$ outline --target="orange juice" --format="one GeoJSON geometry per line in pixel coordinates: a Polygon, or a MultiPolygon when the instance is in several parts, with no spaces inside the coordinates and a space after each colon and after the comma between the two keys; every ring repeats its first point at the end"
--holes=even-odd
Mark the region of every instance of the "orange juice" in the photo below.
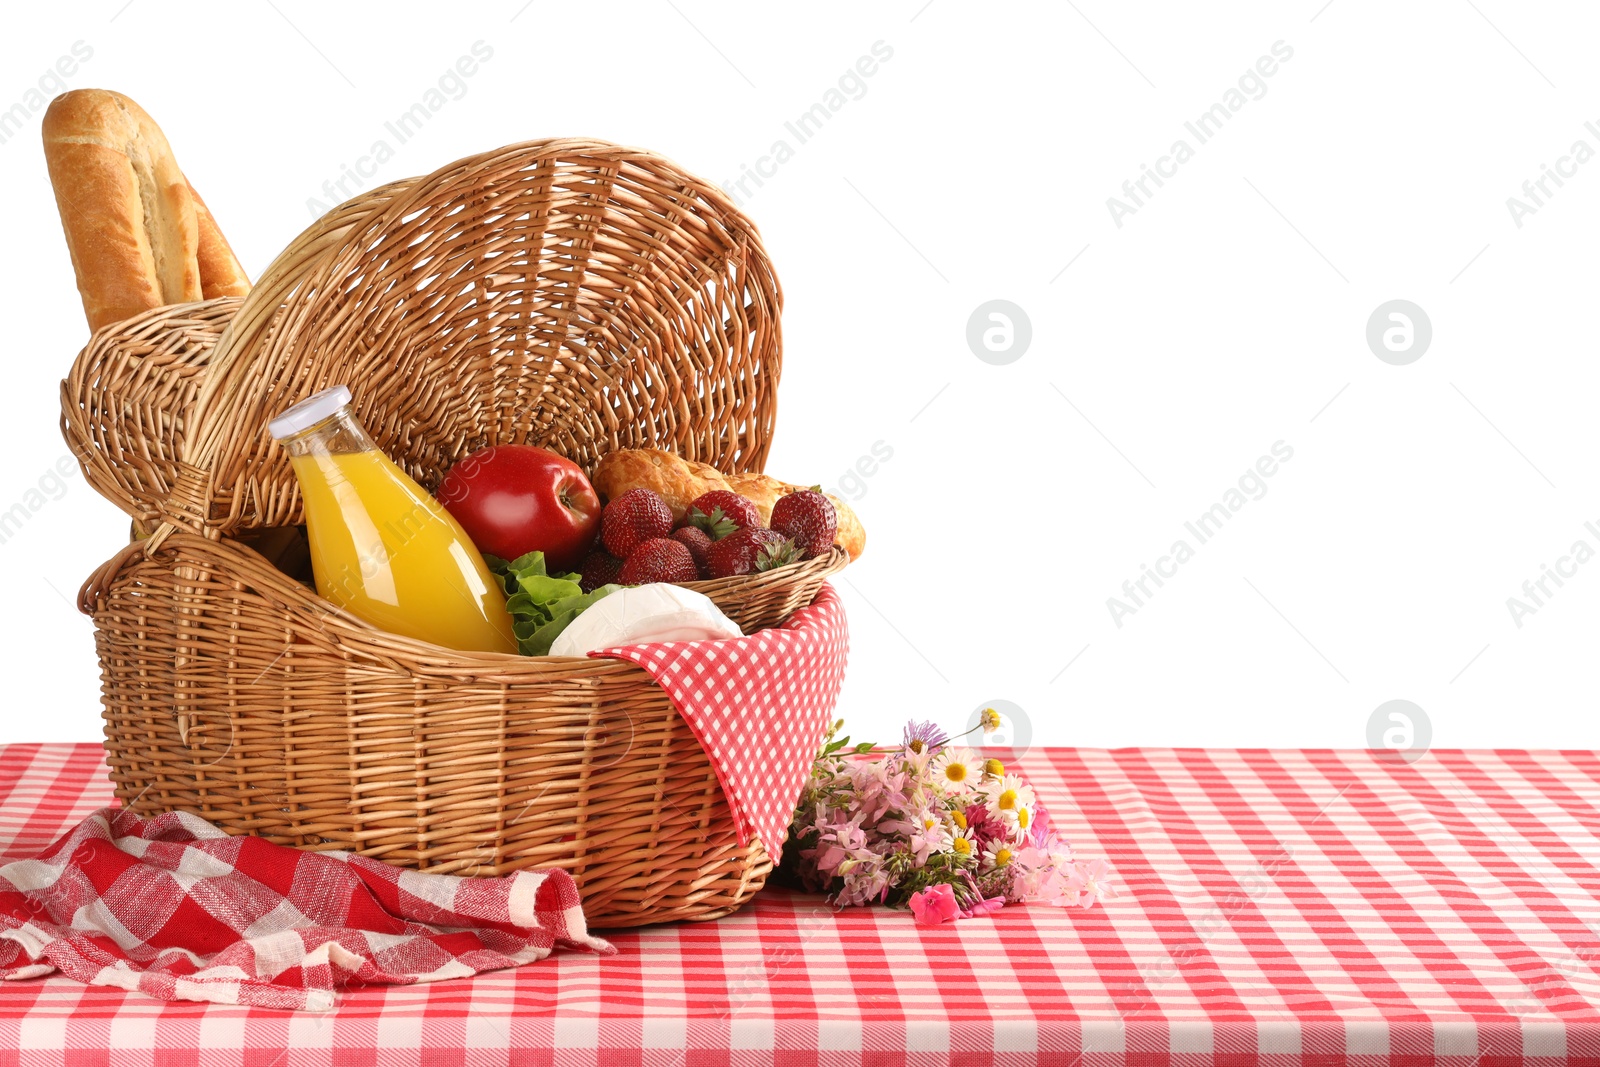
{"type": "Polygon", "coordinates": [[[381,629],[463,651],[518,652],[501,588],[466,533],[450,514],[371,442],[348,408],[349,391],[338,386],[299,404],[272,422],[272,431],[288,450],[302,493],[318,594],[381,629]]]}

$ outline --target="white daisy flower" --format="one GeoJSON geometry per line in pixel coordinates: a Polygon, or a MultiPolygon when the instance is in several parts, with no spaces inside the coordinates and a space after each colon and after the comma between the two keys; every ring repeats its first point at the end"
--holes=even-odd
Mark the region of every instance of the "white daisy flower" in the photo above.
{"type": "Polygon", "coordinates": [[[1015,854],[1011,848],[996,841],[990,847],[983,850],[980,863],[981,869],[986,871],[1009,866],[1012,862],[1015,854]]]}
{"type": "Polygon", "coordinates": [[[1001,820],[1008,832],[1008,836],[1017,842],[1022,843],[1029,841],[1035,815],[1032,807],[1020,804],[1006,812],[1002,813],[1001,820]]]}
{"type": "Polygon", "coordinates": [[[1008,774],[985,781],[982,786],[988,808],[995,818],[1014,826],[1017,820],[1016,811],[1020,808],[1032,809],[1035,802],[1034,790],[1015,775],[1008,774]]]}
{"type": "Polygon", "coordinates": [[[934,779],[941,787],[950,792],[966,791],[982,777],[982,763],[969,748],[951,747],[941,751],[934,761],[931,769],[934,779]]]}
{"type": "Polygon", "coordinates": [[[948,849],[942,850],[954,853],[959,860],[967,861],[976,858],[977,847],[972,836],[970,829],[963,829],[953,834],[948,849]]]}

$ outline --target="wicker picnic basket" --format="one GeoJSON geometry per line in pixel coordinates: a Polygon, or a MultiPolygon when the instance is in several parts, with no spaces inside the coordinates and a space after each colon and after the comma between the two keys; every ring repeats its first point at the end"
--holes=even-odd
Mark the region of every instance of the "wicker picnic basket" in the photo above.
{"type": "MultiPolygon", "coordinates": [[[[189,809],[225,829],[310,849],[345,849],[431,872],[492,875],[529,867],[563,867],[577,877],[593,927],[727,915],[761,887],[772,863],[759,840],[742,847],[712,765],[665,693],[641,668],[619,661],[461,653],[379,631],[330,605],[258,550],[266,536],[302,521],[296,479],[264,425],[274,413],[332,383],[351,384],[359,417],[377,442],[422,485],[433,487],[456,459],[490,443],[527,442],[559,450],[587,468],[612,448],[661,447],[733,472],[761,469],[770,442],[780,364],[780,290],[755,228],[719,191],[651,153],[593,141],[553,140],[511,146],[370,192],[334,210],[289,245],[248,297],[158,309],[98,332],[62,386],[63,431],[93,485],[154,533],[110,558],[84,583],[79,605],[95,622],[111,776],[121,802],[142,814],[189,809]]],[[[847,557],[834,554],[744,579],[698,584],[748,631],[779,622],[808,602],[847,557]]]]}

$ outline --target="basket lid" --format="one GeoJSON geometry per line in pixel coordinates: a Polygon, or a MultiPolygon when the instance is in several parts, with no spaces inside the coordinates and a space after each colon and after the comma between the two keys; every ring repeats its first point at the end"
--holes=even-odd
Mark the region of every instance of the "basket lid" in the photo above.
{"type": "Polygon", "coordinates": [[[274,415],[334,384],[348,384],[355,395],[353,409],[375,441],[419,483],[432,488],[458,458],[489,444],[528,443],[550,448],[587,467],[616,448],[659,447],[731,472],[762,469],[770,442],[781,362],[781,290],[757,231],[721,190],[649,151],[568,138],[516,145],[464,159],[392,192],[363,212],[359,199],[341,207],[350,223],[334,231],[313,226],[270,267],[214,350],[180,458],[193,477],[181,477],[162,513],[165,520],[219,534],[301,521],[299,491],[285,456],[266,428],[274,415]]]}
{"type": "MultiPolygon", "coordinates": [[[[96,330],[61,386],[61,432],[93,488],[139,522],[152,526],[179,501],[204,501],[204,476],[182,461],[193,426],[190,414],[209,372],[213,350],[234,318],[246,309],[242,298],[224,297],[198,303],[164,306],[96,330]]],[[[358,219],[382,209],[396,193],[417,179],[406,179],[381,187],[326,214],[297,240],[307,263],[314,261],[314,251],[342,236],[358,219]]],[[[271,320],[277,302],[256,299],[253,314],[271,320]]],[[[266,277],[259,289],[274,281],[266,277]]]]}

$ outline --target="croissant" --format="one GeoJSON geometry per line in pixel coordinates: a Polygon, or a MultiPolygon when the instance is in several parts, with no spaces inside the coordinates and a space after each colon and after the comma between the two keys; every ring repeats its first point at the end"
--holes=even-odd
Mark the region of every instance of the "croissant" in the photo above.
{"type": "Polygon", "coordinates": [[[594,470],[591,481],[595,488],[610,501],[633,488],[650,488],[664,499],[672,511],[674,522],[681,521],[693,500],[708,491],[729,489],[729,484],[721,473],[709,465],[686,460],[673,453],[651,449],[616,450],[604,456],[594,470]]]}

